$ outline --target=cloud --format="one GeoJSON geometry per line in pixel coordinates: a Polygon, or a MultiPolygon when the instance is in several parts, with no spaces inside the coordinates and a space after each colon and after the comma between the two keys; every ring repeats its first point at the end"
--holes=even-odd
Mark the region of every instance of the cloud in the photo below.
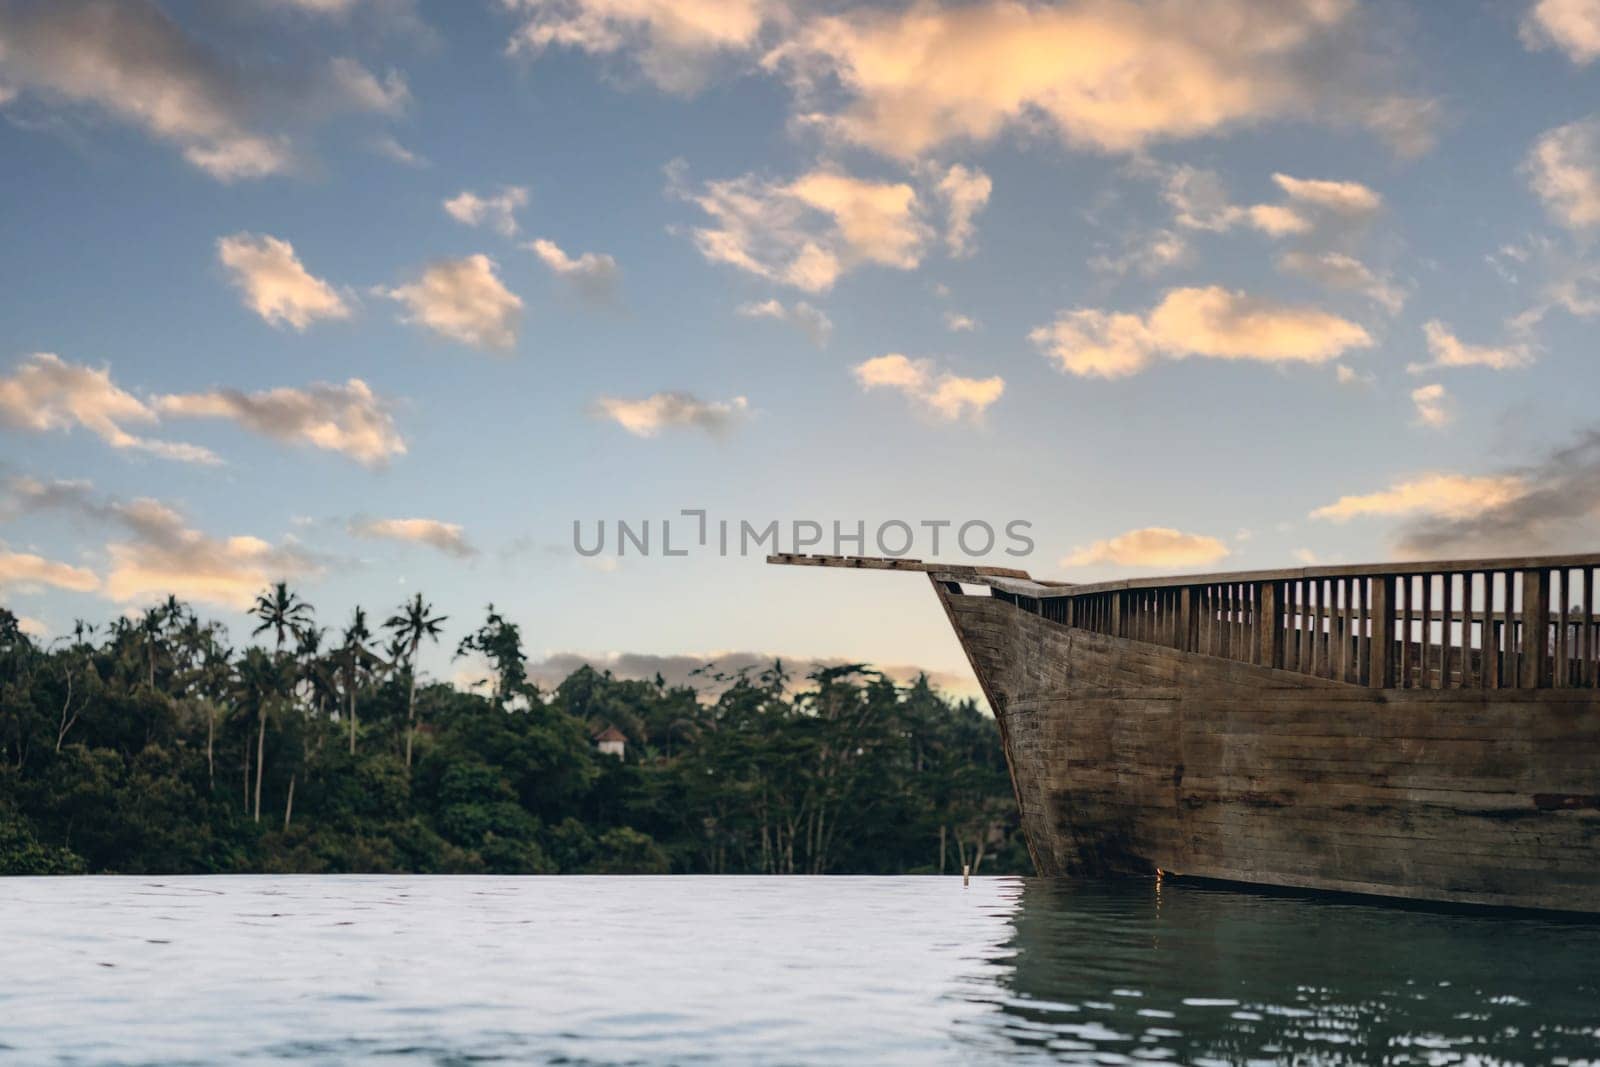
{"type": "Polygon", "coordinates": [[[1242,206],[1231,203],[1218,175],[1212,171],[1181,165],[1172,168],[1166,175],[1162,196],[1174,212],[1174,222],[1184,228],[1221,233],[1242,225],[1276,237],[1306,232],[1312,228],[1312,222],[1288,206],[1268,204],[1242,206]]]}
{"type": "Polygon", "coordinates": [[[1295,251],[1286,253],[1277,260],[1280,269],[1309,278],[1331,289],[1359,292],[1392,314],[1397,314],[1402,310],[1408,294],[1388,277],[1378,275],[1358,259],[1346,254],[1332,251],[1318,252],[1295,251]]]}
{"type": "Polygon", "coordinates": [[[1587,65],[1600,55],[1600,0],[1538,0],[1526,13],[1520,27],[1520,36],[1526,47],[1537,50],[1549,47],[1559,48],[1575,65],[1587,65]]]}
{"type": "Polygon", "coordinates": [[[1510,285],[1519,285],[1525,272],[1535,281],[1537,297],[1533,304],[1507,321],[1508,328],[1522,334],[1528,334],[1553,310],[1558,308],[1579,319],[1588,319],[1600,314],[1600,262],[1590,257],[1586,237],[1565,240],[1542,235],[1529,237],[1524,243],[1505,245],[1484,258],[1510,285]]]}
{"type": "Polygon", "coordinates": [[[932,360],[911,359],[901,354],[893,353],[867,360],[853,367],[852,372],[862,389],[888,388],[900,392],[938,418],[947,421],[980,421],[986,410],[1004,394],[1005,382],[1000,376],[978,379],[958,376],[948,372],[937,371],[932,360]]]}
{"type": "Polygon", "coordinates": [[[1415,558],[1446,554],[1464,556],[1592,550],[1600,520],[1600,430],[1592,428],[1579,433],[1571,443],[1554,450],[1529,465],[1492,476],[1457,480],[1480,487],[1478,494],[1466,493],[1450,507],[1410,508],[1405,522],[1396,532],[1395,543],[1400,553],[1415,558]]]}
{"type": "Polygon", "coordinates": [[[1160,304],[1145,316],[1083,309],[1060,313],[1053,323],[1033,329],[1029,338],[1066,372],[1081,376],[1116,378],[1138,373],[1158,356],[1183,359],[1195,355],[1218,359],[1316,363],[1332,360],[1348,349],[1370,347],[1374,341],[1361,326],[1314,307],[1283,304],[1218,287],[1171,289],[1160,304]]]}
{"type": "Polygon", "coordinates": [[[157,501],[142,499],[120,506],[126,510],[130,527],[140,533],[139,539],[108,543],[107,549],[111,562],[104,589],[111,599],[123,603],[140,599],[158,599],[168,595],[243,610],[274,581],[315,576],[321,569],[296,547],[275,546],[255,536],[212,537],[184,525],[183,516],[157,501]]]}
{"type": "Polygon", "coordinates": [[[1135,172],[1165,174],[1163,197],[1172,209],[1178,227],[1221,233],[1243,226],[1277,238],[1311,233],[1326,216],[1334,216],[1344,223],[1370,217],[1383,206],[1380,195],[1359,182],[1294,178],[1279,172],[1271,176],[1289,202],[1242,205],[1232,204],[1217,173],[1185,165],[1163,168],[1146,163],[1136,165],[1135,172]]]}
{"type": "Polygon", "coordinates": [[[266,0],[280,7],[293,9],[309,14],[328,16],[341,16],[349,14],[362,0],[266,0]]]}
{"type": "Polygon", "coordinates": [[[273,581],[316,577],[322,566],[297,545],[274,545],[253,536],[212,537],[188,526],[184,516],[168,505],[148,497],[125,501],[97,498],[85,482],[41,482],[27,478],[13,479],[10,488],[18,505],[28,511],[53,509],[117,528],[121,536],[105,545],[110,564],[100,590],[109,599],[122,603],[143,599],[158,600],[170,594],[185,599],[242,610],[273,581]]]}
{"type": "Polygon", "coordinates": [[[946,328],[952,332],[971,332],[976,330],[979,324],[976,320],[967,315],[950,311],[946,311],[944,318],[946,328]]]}
{"type": "Polygon", "coordinates": [[[1461,519],[1499,508],[1527,493],[1527,484],[1521,476],[1466,476],[1454,474],[1431,473],[1397,483],[1387,489],[1369,494],[1344,496],[1334,503],[1316,509],[1310,513],[1310,518],[1340,522],[1363,516],[1402,516],[1417,515],[1461,519]]]}
{"type": "Polygon", "coordinates": [[[951,166],[937,184],[936,191],[946,204],[948,216],[945,233],[945,241],[950,254],[957,257],[969,255],[973,250],[972,242],[976,232],[975,217],[986,206],[992,192],[992,179],[982,170],[957,164],[951,166]]]}
{"type": "Polygon", "coordinates": [[[487,225],[504,236],[511,237],[517,233],[518,225],[515,215],[516,211],[525,206],[529,199],[529,190],[522,186],[505,186],[497,195],[481,196],[470,191],[463,191],[456,196],[443,201],[443,207],[451,217],[468,226],[487,225]]]}
{"type": "Polygon", "coordinates": [[[1414,388],[1410,395],[1419,421],[1422,425],[1432,428],[1441,428],[1453,421],[1453,414],[1448,393],[1443,385],[1435,383],[1414,388]]]}
{"type": "Polygon", "coordinates": [[[0,590],[11,592],[46,586],[78,592],[91,592],[99,588],[99,577],[91,570],[44,558],[37,555],[10,551],[0,542],[0,590]]]}
{"type": "Polygon", "coordinates": [[[208,464],[221,463],[217,455],[199,446],[138,436],[125,429],[124,424],[152,425],[160,420],[157,412],[145,402],[115,385],[106,366],[98,369],[68,362],[51,353],[36,353],[26,358],[11,377],[0,376],[0,422],[21,430],[38,433],[81,426],[116,449],[140,450],[167,459],[208,464]]]}
{"type": "Polygon", "coordinates": [[[302,124],[347,110],[395,114],[410,97],[402,77],[393,71],[380,80],[351,59],[337,58],[321,66],[275,61],[253,64],[214,51],[187,34],[151,0],[52,0],[46,4],[11,1],[0,5],[0,75],[8,85],[46,100],[97,109],[177,147],[190,164],[225,182],[282,174],[294,167],[295,155],[288,137],[263,125],[272,119],[302,124]]]}
{"type": "Polygon", "coordinates": [[[1124,240],[1122,250],[1116,255],[1102,253],[1089,260],[1089,266],[1097,272],[1122,275],[1132,272],[1148,277],[1189,260],[1192,250],[1187,239],[1181,234],[1169,229],[1160,229],[1147,233],[1131,235],[1124,240]]]}
{"type": "Polygon", "coordinates": [[[1004,0],[959,4],[919,3],[893,9],[866,7],[808,20],[762,60],[766,68],[787,72],[806,111],[799,118],[838,139],[909,160],[953,142],[985,142],[1010,129],[1052,129],[1066,144],[1110,152],[1134,152],[1157,141],[1195,138],[1278,117],[1324,118],[1365,125],[1415,145],[1421,123],[1416,103],[1374,94],[1359,81],[1346,43],[1355,4],[1346,0],[1299,0],[1270,5],[1232,0],[1133,3],[1122,0],[1084,0],[1045,6],[1004,0]]]}
{"type": "Polygon", "coordinates": [[[590,252],[586,252],[573,259],[552,240],[540,238],[527,245],[548,268],[571,284],[578,293],[586,299],[596,302],[605,302],[614,298],[621,273],[612,255],[590,252]]]}
{"type": "Polygon", "coordinates": [[[161,139],[180,145],[188,161],[222,180],[265,176],[287,170],[291,159],[285,142],[251,131],[246,119],[247,88],[233,68],[190,38],[155,5],[145,0],[58,0],[50,4],[0,4],[0,71],[11,85],[75,103],[97,106],[161,139]]]}
{"type": "Polygon", "coordinates": [[[430,165],[429,161],[402,144],[393,136],[387,134],[380,134],[372,139],[370,143],[371,150],[380,155],[402,165],[415,168],[426,167],[430,165]]]}
{"type": "Polygon", "coordinates": [[[632,54],[643,74],[660,88],[686,94],[703,85],[709,63],[720,55],[743,52],[754,45],[766,19],[780,8],[770,0],[502,0],[502,5],[523,19],[509,42],[512,54],[536,55],[551,47],[575,49],[595,55],[632,54]]]}
{"type": "Polygon", "coordinates": [[[1365,388],[1373,386],[1376,382],[1375,375],[1369,373],[1363,374],[1344,364],[1340,364],[1335,367],[1337,382],[1342,385],[1365,388]]]}
{"type": "Polygon", "coordinates": [[[392,69],[381,79],[355,60],[348,57],[335,57],[330,64],[332,78],[344,97],[359,109],[394,116],[402,114],[411,102],[411,95],[405,79],[399,72],[392,69]]]}
{"type": "Polygon", "coordinates": [[[711,217],[712,225],[692,229],[693,241],[706,260],[728,264],[752,274],[809,292],[827,291],[843,273],[865,263],[906,270],[918,267],[932,232],[922,216],[922,204],[913,186],[903,182],[880,182],[856,178],[825,166],[787,182],[770,182],[751,175],[707,183],[700,193],[682,193],[711,217]]]}
{"type": "MultiPolygon", "coordinates": [[[[690,686],[711,697],[726,687],[710,679],[712,674],[732,675],[744,669],[758,675],[779,659],[791,677],[791,687],[805,687],[807,676],[817,670],[848,665],[850,660],[806,657],[754,651],[725,651],[673,655],[621,652],[594,654],[563,651],[550,653],[528,664],[529,677],[546,690],[553,689],[572,673],[585,665],[623,680],[653,681],[659,675],[669,687],[690,686]]],[[[981,699],[981,691],[970,674],[934,670],[914,665],[894,664],[873,667],[900,686],[912,684],[919,675],[926,675],[931,685],[948,695],[981,699]]]]}
{"type": "Polygon", "coordinates": [[[288,325],[301,332],[317,319],[342,319],[350,317],[351,309],[337,291],[325,281],[310,274],[299,260],[290,242],[266,235],[256,235],[242,232],[217,240],[218,258],[230,272],[232,282],[242,293],[245,305],[273,325],[288,325]]]}
{"type": "Polygon", "coordinates": [[[1543,201],[1546,210],[1557,223],[1576,231],[1600,225],[1600,118],[1591,118],[1549,130],[1537,139],[1524,164],[1531,188],[1543,201]]]}
{"type": "Polygon", "coordinates": [[[804,301],[799,301],[787,306],[776,298],[765,301],[744,304],[735,309],[738,315],[749,318],[768,318],[787,323],[798,329],[819,348],[826,347],[831,337],[834,324],[823,311],[804,301]]]}
{"type": "Polygon", "coordinates": [[[1212,564],[1228,556],[1231,552],[1224,543],[1215,537],[1189,533],[1166,527],[1149,527],[1128,531],[1115,537],[1076,548],[1059,562],[1061,566],[1072,568],[1102,565],[1161,567],[1192,567],[1212,564]]]}
{"type": "Polygon", "coordinates": [[[1343,180],[1299,179],[1280,173],[1273,173],[1272,179],[1292,200],[1348,217],[1364,217],[1376,213],[1382,206],[1381,196],[1369,187],[1358,182],[1343,180]]]}
{"type": "Polygon", "coordinates": [[[382,466],[392,457],[406,453],[406,444],[395,426],[389,405],[361,379],[353,378],[342,384],[318,382],[304,388],[278,388],[252,393],[231,389],[157,397],[155,405],[163,417],[224,418],[263,436],[282,443],[300,444],[340,453],[367,466],[382,466]]]}
{"type": "Polygon", "coordinates": [[[1426,474],[1365,496],[1349,496],[1311,513],[1313,518],[1343,521],[1356,517],[1397,517],[1403,520],[1393,536],[1397,551],[1407,557],[1519,555],[1592,549],[1600,522],[1600,429],[1590,428],[1531,463],[1490,475],[1426,474]]]}
{"type": "Polygon", "coordinates": [[[724,402],[704,401],[690,394],[681,392],[662,392],[637,400],[602,396],[596,403],[595,409],[598,416],[612,420],[634,435],[640,437],[654,437],[664,429],[679,427],[697,428],[713,436],[722,436],[748,415],[748,400],[741,395],[724,402]]]}
{"type": "Polygon", "coordinates": [[[1417,374],[1432,369],[1478,366],[1501,370],[1525,367],[1533,362],[1533,352],[1527,344],[1513,344],[1497,347],[1468,345],[1462,342],[1440,320],[1431,320],[1424,325],[1424,333],[1431,361],[1408,364],[1408,373],[1417,374]]]}
{"type": "Polygon", "coordinates": [[[353,536],[371,539],[385,539],[421,543],[457,558],[469,558],[478,554],[477,549],[468,542],[460,525],[426,518],[382,519],[358,518],[350,522],[348,529],[353,536]]]}
{"type": "Polygon", "coordinates": [[[384,294],[404,304],[409,312],[404,321],[422,326],[445,338],[477,347],[511,349],[516,343],[522,300],[506,289],[495,273],[496,263],[486,255],[476,254],[460,259],[438,261],[428,266],[417,281],[388,290],[384,294]]]}

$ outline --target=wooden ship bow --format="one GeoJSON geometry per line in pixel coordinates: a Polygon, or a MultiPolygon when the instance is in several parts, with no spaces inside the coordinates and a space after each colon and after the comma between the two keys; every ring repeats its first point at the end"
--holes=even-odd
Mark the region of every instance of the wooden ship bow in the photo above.
{"type": "Polygon", "coordinates": [[[1600,913],[1600,625],[1596,616],[1600,555],[1303,568],[1075,584],[1037,580],[1020,570],[871,557],[775,555],[771,564],[924,572],[933,586],[999,724],[1030,850],[1041,876],[1156,874],[1461,904],[1600,913]]]}

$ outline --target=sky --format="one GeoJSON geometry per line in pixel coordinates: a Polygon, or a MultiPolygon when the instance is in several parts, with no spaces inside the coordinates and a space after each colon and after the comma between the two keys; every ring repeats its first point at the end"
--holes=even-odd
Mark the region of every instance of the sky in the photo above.
{"type": "Polygon", "coordinates": [[[1600,310],[1600,0],[1384,5],[1353,0],[806,3],[777,0],[0,0],[0,600],[43,639],[178,595],[249,641],[248,603],[269,581],[288,580],[336,632],[358,603],[380,618],[419,590],[451,623],[424,663],[436,677],[468,680],[481,666],[451,654],[490,603],[520,626],[541,679],[588,660],[626,675],[681,677],[698,663],[865,661],[971,692],[971,676],[924,581],[913,576],[770,568],[737,534],[778,521],[782,547],[832,552],[832,525],[866,536],[844,552],[900,551],[919,557],[1014,566],[1057,579],[1595,549],[1600,486],[1594,334],[1600,310]],[[619,519],[653,541],[617,554],[619,519]]]}

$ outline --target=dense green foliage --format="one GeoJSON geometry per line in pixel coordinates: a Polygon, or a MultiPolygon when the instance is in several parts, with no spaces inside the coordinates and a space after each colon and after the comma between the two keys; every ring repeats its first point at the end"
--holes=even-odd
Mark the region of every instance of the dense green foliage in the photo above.
{"type": "Polygon", "coordinates": [[[281,585],[261,596],[252,610],[267,645],[230,649],[225,631],[174,600],[97,632],[81,623],[72,635],[43,647],[19,630],[16,617],[0,607],[0,874],[96,872],[892,873],[958,871],[963,861],[1001,872],[1027,869],[995,723],[969,702],[953,704],[921,682],[903,689],[861,666],[817,672],[798,689],[778,663],[758,675],[705,676],[704,692],[580,669],[549,693],[529,683],[519,630],[490,607],[486,623],[460,640],[456,654],[488,662],[493,673],[480,692],[423,682],[414,667],[419,648],[440,638],[444,622],[419,595],[385,622],[381,646],[360,610],[334,644],[314,624],[311,608],[281,585]],[[592,738],[610,726],[628,738],[624,759],[597,751],[592,738]]]}

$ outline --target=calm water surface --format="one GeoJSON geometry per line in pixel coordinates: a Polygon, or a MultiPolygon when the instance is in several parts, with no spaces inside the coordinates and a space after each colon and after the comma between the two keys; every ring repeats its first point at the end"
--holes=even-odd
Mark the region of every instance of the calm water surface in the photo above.
{"type": "Polygon", "coordinates": [[[272,1062],[817,1063],[1125,1062],[1407,1064],[1600,1062],[1600,926],[1540,919],[1467,916],[1138,882],[1073,886],[1018,879],[901,879],[376,877],[0,879],[0,1061],[31,1064],[272,1062]]]}

